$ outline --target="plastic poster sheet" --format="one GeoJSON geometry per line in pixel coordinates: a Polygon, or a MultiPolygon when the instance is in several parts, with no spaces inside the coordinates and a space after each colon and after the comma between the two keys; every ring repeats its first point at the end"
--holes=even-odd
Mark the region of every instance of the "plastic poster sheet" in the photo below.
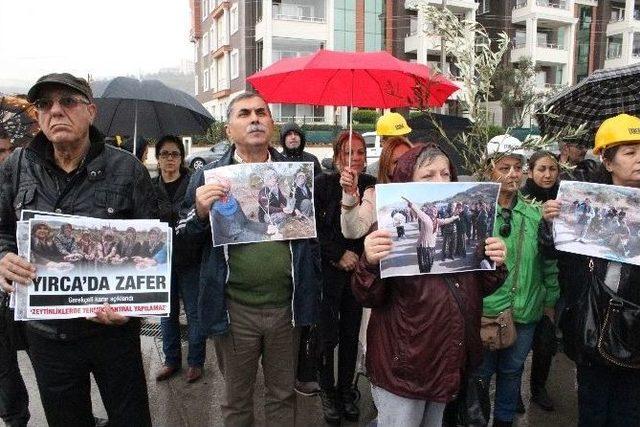
{"type": "Polygon", "coordinates": [[[167,316],[170,310],[170,291],[172,230],[167,224],[152,220],[106,220],[93,218],[49,216],[36,213],[35,218],[20,222],[19,240],[25,241],[24,223],[28,223],[27,232],[28,250],[24,256],[37,267],[37,278],[28,286],[19,285],[20,292],[16,293],[15,320],[82,318],[94,316],[94,312],[106,303],[110,303],[114,310],[125,316],[167,316]]]}
{"type": "Polygon", "coordinates": [[[314,181],[313,162],[276,162],[274,163],[251,163],[232,165],[204,171],[205,184],[223,184],[229,188],[229,193],[211,205],[210,218],[213,246],[244,243],[312,238],[316,238],[316,230],[313,188],[314,181]]]}
{"type": "Polygon", "coordinates": [[[496,183],[465,182],[443,183],[415,182],[417,183],[381,184],[375,186],[378,225],[379,229],[389,230],[392,234],[393,245],[390,254],[380,261],[381,278],[427,274],[456,273],[484,269],[495,269],[495,264],[486,258],[476,258],[476,247],[484,244],[484,240],[492,234],[500,185],[496,183]]]}
{"type": "Polygon", "coordinates": [[[561,213],[553,222],[553,230],[556,249],[563,251],[630,264],[640,265],[640,190],[635,188],[573,181],[561,181],[557,196],[561,203],[561,213]]]}

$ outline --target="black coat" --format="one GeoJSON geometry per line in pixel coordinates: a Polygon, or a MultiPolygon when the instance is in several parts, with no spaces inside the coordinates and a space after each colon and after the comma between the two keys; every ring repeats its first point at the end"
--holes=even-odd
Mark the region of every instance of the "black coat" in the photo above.
{"type": "MultiPolygon", "coordinates": [[[[158,202],[148,172],[142,163],[129,153],[104,143],[102,135],[92,126],[89,135],[91,144],[85,160],[74,174],[68,174],[58,168],[53,159],[53,147],[41,131],[24,149],[24,155],[20,161],[20,150],[16,150],[4,164],[0,173],[0,259],[8,252],[17,253],[15,236],[16,224],[23,209],[35,210],[108,219],[149,219],[158,218],[158,202]],[[15,173],[19,160],[21,164],[19,178],[15,173]]],[[[112,333],[127,330],[134,334],[138,334],[140,322],[135,319],[118,328],[102,325],[83,319],[35,321],[26,322],[34,331],[55,339],[72,339],[91,335],[112,333]]]]}
{"type": "MultiPolygon", "coordinates": [[[[359,255],[362,255],[364,237],[357,239],[346,239],[342,234],[340,222],[341,211],[342,189],[339,183],[340,174],[335,173],[330,174],[321,174],[315,178],[314,193],[317,231],[321,246],[321,251],[323,263],[330,262],[338,262],[347,249],[359,255]]],[[[373,176],[366,174],[361,174],[358,179],[359,194],[363,195],[365,189],[375,185],[376,180],[373,176]]]]}
{"type": "Polygon", "coordinates": [[[168,222],[170,226],[174,229],[172,257],[172,266],[175,268],[180,268],[199,263],[199,246],[201,242],[187,239],[183,236],[176,235],[175,228],[180,218],[180,212],[190,180],[191,172],[184,168],[181,172],[183,176],[179,185],[172,199],[171,198],[162,179],[160,174],[152,180],[158,198],[159,210],[159,219],[164,222],[168,222]]]}

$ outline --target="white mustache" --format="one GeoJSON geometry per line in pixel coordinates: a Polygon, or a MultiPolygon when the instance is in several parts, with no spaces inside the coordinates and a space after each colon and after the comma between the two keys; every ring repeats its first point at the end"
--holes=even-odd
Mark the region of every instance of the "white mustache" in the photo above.
{"type": "Polygon", "coordinates": [[[247,133],[255,132],[257,131],[266,132],[267,129],[266,126],[265,126],[261,124],[250,124],[247,128],[247,133]]]}

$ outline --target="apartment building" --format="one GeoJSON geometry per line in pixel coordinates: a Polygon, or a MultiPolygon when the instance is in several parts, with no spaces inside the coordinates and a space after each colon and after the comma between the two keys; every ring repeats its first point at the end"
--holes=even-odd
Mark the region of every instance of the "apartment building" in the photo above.
{"type": "MultiPolygon", "coordinates": [[[[194,58],[196,75],[195,84],[196,96],[216,119],[225,120],[226,109],[229,101],[249,88],[246,78],[255,72],[283,58],[308,55],[322,48],[347,51],[368,51],[381,50],[385,43],[384,22],[392,1],[378,0],[250,0],[227,1],[221,0],[191,0],[190,5],[192,13],[191,40],[194,44],[194,58]]],[[[331,123],[344,122],[344,111],[330,107],[306,105],[272,104],[271,108],[275,121],[286,122],[294,119],[300,122],[331,123]]]]}
{"type": "Polygon", "coordinates": [[[621,0],[603,2],[603,18],[607,21],[606,30],[606,56],[604,62],[605,68],[616,67],[640,62],[640,0],[621,0]]]}

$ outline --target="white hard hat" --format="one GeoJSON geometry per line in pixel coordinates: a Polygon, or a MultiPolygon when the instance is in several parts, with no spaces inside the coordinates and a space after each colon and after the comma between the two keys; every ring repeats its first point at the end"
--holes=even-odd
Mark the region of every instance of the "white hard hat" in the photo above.
{"type": "Polygon", "coordinates": [[[519,139],[507,134],[502,135],[498,135],[492,138],[487,145],[487,155],[491,156],[495,154],[505,154],[519,156],[525,158],[527,157],[527,152],[522,147],[522,143],[519,139]]]}

